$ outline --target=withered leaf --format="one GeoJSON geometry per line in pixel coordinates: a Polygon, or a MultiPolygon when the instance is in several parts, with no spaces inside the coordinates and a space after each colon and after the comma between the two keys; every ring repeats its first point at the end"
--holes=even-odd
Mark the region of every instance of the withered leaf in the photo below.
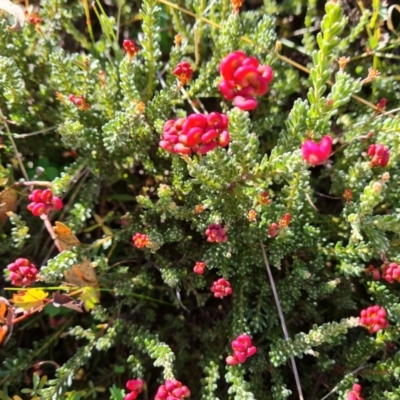
{"type": "Polygon", "coordinates": [[[57,291],[52,294],[53,300],[53,305],[56,307],[63,307],[71,309],[81,313],[83,312],[82,307],[82,302],[79,302],[66,294],[60,293],[60,291],[57,291]]]}

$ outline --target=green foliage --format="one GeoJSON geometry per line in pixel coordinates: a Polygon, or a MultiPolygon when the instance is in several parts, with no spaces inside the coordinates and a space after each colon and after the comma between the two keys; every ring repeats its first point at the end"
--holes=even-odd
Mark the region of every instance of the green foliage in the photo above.
{"type": "MultiPolygon", "coordinates": [[[[363,385],[363,398],[397,400],[400,375],[400,307],[398,282],[375,281],[367,269],[370,264],[379,269],[385,262],[400,262],[400,218],[398,181],[400,176],[400,121],[395,111],[377,110],[374,105],[386,97],[388,110],[396,109],[400,99],[398,37],[386,30],[387,4],[373,0],[371,7],[349,12],[347,2],[328,2],[285,0],[252,7],[250,3],[234,14],[229,0],[168,2],[153,0],[113,3],[43,0],[40,5],[41,25],[27,23],[23,31],[9,32],[6,21],[0,19],[0,108],[1,158],[1,185],[18,187],[18,211],[0,223],[0,251],[5,280],[10,279],[6,266],[21,256],[40,266],[40,280],[35,285],[51,293],[62,285],[65,272],[89,258],[99,279],[100,302],[89,314],[43,304],[43,310],[23,317],[16,311],[10,337],[1,349],[0,400],[23,394],[44,399],[124,399],[126,380],[139,377],[146,382],[142,398],[153,398],[159,384],[174,377],[190,388],[192,400],[272,400],[298,398],[292,363],[296,363],[304,398],[345,398],[355,381],[363,385]],[[165,121],[201,112],[223,111],[229,117],[230,144],[203,155],[181,156],[165,152],[158,146],[165,121]],[[275,78],[254,111],[244,112],[222,98],[218,89],[220,61],[230,52],[241,50],[272,66],[275,78]],[[44,185],[64,200],[64,210],[49,215],[51,222],[63,221],[82,243],[59,253],[41,220],[26,210],[30,190],[44,185]],[[328,162],[313,168],[303,161],[300,148],[305,139],[319,140],[329,134],[335,147],[328,162]],[[359,311],[376,303],[387,309],[390,327],[371,336],[359,323],[359,311]],[[225,361],[231,353],[231,341],[242,332],[250,335],[258,352],[241,365],[228,366],[225,361]],[[377,142],[390,148],[390,163],[382,168],[371,165],[367,147],[377,142]],[[182,88],[172,72],[179,61],[189,61],[194,71],[193,79],[182,88]],[[205,231],[212,223],[220,223],[228,233],[228,243],[207,243],[205,231]],[[208,289],[220,277],[230,280],[233,295],[217,300],[208,289]],[[287,330],[286,338],[261,249],[266,250],[287,330]],[[133,58],[125,54],[121,44],[125,38],[134,38],[141,50],[133,58]],[[145,233],[150,241],[143,249],[132,246],[132,235],[145,233]],[[192,269],[198,260],[207,263],[204,275],[196,275],[192,269]],[[278,224],[276,237],[269,231],[272,224],[278,224]],[[83,106],[70,100],[71,95],[82,99],[83,106]]],[[[0,294],[10,300],[9,281],[0,294]]]]}

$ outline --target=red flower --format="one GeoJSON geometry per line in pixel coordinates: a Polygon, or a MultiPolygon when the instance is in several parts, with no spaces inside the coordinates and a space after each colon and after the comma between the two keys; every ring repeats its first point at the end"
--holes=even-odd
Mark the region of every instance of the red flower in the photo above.
{"type": "Polygon", "coordinates": [[[245,111],[254,110],[257,106],[257,101],[254,96],[261,96],[267,93],[269,85],[273,77],[273,70],[267,65],[260,65],[258,59],[254,57],[249,57],[241,51],[236,51],[227,55],[222,61],[220,65],[220,72],[223,78],[219,84],[219,88],[223,96],[228,100],[233,102],[235,106],[245,111]]]}
{"type": "Polygon", "coordinates": [[[180,382],[174,379],[170,380],[166,380],[164,384],[159,387],[154,400],[180,400],[190,396],[190,391],[187,386],[185,386],[180,382]]]}
{"type": "Polygon", "coordinates": [[[172,73],[179,79],[180,83],[182,86],[186,84],[191,80],[193,73],[192,67],[191,66],[189,62],[179,62],[172,73]]]}
{"type": "Polygon", "coordinates": [[[374,166],[379,166],[383,167],[387,166],[388,162],[389,162],[390,154],[388,147],[385,146],[381,144],[374,144],[369,146],[368,153],[369,156],[373,157],[371,161],[371,165],[374,166]]]}
{"type": "Polygon", "coordinates": [[[58,197],[54,196],[50,189],[40,190],[42,189],[36,189],[29,195],[28,199],[32,201],[27,207],[28,210],[31,211],[34,216],[39,216],[43,214],[49,214],[50,211],[55,210],[62,210],[63,206],[62,200],[58,197]]]}
{"type": "Polygon", "coordinates": [[[275,223],[271,223],[270,227],[268,229],[268,234],[272,237],[276,237],[278,234],[278,227],[279,227],[277,223],[273,222],[275,223]]]}
{"type": "Polygon", "coordinates": [[[202,275],[204,273],[205,265],[206,265],[205,262],[196,262],[195,267],[194,266],[193,271],[197,274],[202,275]]]}
{"type": "Polygon", "coordinates": [[[319,143],[313,141],[309,139],[302,143],[302,153],[303,159],[309,163],[314,166],[318,165],[322,163],[328,159],[330,155],[332,147],[332,138],[328,135],[323,137],[319,143]]]}
{"type": "Polygon", "coordinates": [[[138,53],[140,49],[138,48],[133,40],[124,40],[123,43],[123,47],[125,50],[128,56],[129,60],[130,60],[138,53]]]}
{"type": "Polygon", "coordinates": [[[367,308],[367,309],[361,311],[360,318],[360,323],[368,329],[369,333],[375,333],[383,329],[388,328],[389,324],[387,320],[387,314],[386,310],[378,305],[376,305],[367,308]]]}
{"type": "Polygon", "coordinates": [[[214,282],[210,290],[214,293],[214,297],[218,298],[222,298],[232,293],[232,289],[230,285],[229,281],[226,280],[222,278],[221,278],[214,282]]]}
{"type": "Polygon", "coordinates": [[[37,278],[38,271],[35,265],[30,263],[29,259],[19,258],[15,262],[8,265],[7,268],[10,272],[9,276],[11,281],[14,286],[28,286],[36,282],[37,278]]]}
{"type": "Polygon", "coordinates": [[[136,233],[132,238],[133,244],[134,242],[135,247],[140,248],[148,247],[150,245],[150,241],[147,234],[136,233]]]}
{"type": "Polygon", "coordinates": [[[228,119],[226,115],[215,112],[211,112],[208,116],[201,114],[192,114],[186,118],[181,118],[177,120],[169,120],[164,125],[162,140],[159,143],[160,147],[167,151],[172,153],[185,154],[189,155],[193,153],[205,154],[219,146],[223,147],[227,146],[230,140],[230,135],[228,130],[228,119]]]}
{"type": "Polygon", "coordinates": [[[210,224],[205,232],[207,236],[207,241],[210,242],[214,242],[218,243],[223,242],[227,242],[228,238],[225,231],[220,224],[210,224]]]}
{"type": "Polygon", "coordinates": [[[362,398],[361,395],[361,385],[357,384],[354,384],[351,391],[350,391],[348,395],[347,400],[364,400],[363,396],[362,398]]]}
{"type": "Polygon", "coordinates": [[[380,274],[379,270],[372,265],[369,265],[366,271],[369,274],[371,274],[373,280],[380,280],[380,274]]]}
{"type": "Polygon", "coordinates": [[[128,380],[126,384],[126,388],[132,392],[128,393],[124,398],[124,400],[135,400],[140,393],[142,392],[144,384],[143,380],[139,379],[131,379],[133,380],[128,380]]]}
{"type": "Polygon", "coordinates": [[[226,360],[228,365],[235,365],[240,363],[244,363],[247,359],[249,357],[255,354],[258,349],[252,344],[252,340],[250,336],[246,334],[240,334],[236,339],[232,341],[231,345],[234,353],[233,356],[228,356],[226,360]]]}

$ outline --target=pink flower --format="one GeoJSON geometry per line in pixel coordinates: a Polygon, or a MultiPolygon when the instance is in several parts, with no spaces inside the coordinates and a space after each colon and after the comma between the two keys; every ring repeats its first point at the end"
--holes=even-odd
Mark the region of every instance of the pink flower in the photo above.
{"type": "Polygon", "coordinates": [[[226,100],[233,101],[234,105],[242,110],[247,111],[255,109],[258,103],[254,96],[262,96],[267,93],[269,85],[273,77],[273,70],[267,65],[260,65],[257,57],[249,57],[241,51],[236,51],[227,55],[222,61],[220,65],[220,72],[222,76],[222,80],[219,84],[219,89],[226,100]]]}
{"type": "Polygon", "coordinates": [[[249,357],[255,354],[258,349],[252,344],[252,340],[250,336],[246,334],[240,334],[236,339],[232,341],[231,345],[233,350],[233,356],[228,356],[226,360],[228,365],[235,365],[240,363],[244,363],[247,359],[249,357]]]}
{"type": "Polygon", "coordinates": [[[132,40],[131,40],[128,39],[123,41],[123,47],[125,50],[128,56],[129,60],[130,60],[138,53],[140,49],[136,46],[135,42],[132,40]]]}
{"type": "Polygon", "coordinates": [[[378,305],[375,305],[361,311],[360,318],[360,323],[368,329],[369,333],[375,333],[383,329],[388,328],[389,324],[387,320],[387,314],[386,310],[378,305]]]}
{"type": "Polygon", "coordinates": [[[222,242],[227,242],[228,238],[225,229],[219,224],[210,224],[205,232],[207,237],[207,241],[212,243],[213,242],[219,243],[222,242]]]}
{"type": "Polygon", "coordinates": [[[388,265],[387,264],[383,266],[382,271],[382,277],[388,282],[392,284],[396,281],[396,282],[400,282],[400,267],[397,263],[393,262],[388,265]]]}
{"type": "Polygon", "coordinates": [[[185,154],[189,155],[193,153],[205,154],[217,147],[225,147],[229,144],[230,136],[228,129],[229,122],[227,116],[216,112],[211,112],[208,116],[201,114],[192,114],[185,118],[181,118],[177,120],[169,120],[164,125],[162,139],[159,143],[160,147],[167,151],[172,153],[185,154]]]}
{"type": "Polygon", "coordinates": [[[380,274],[379,270],[372,265],[369,265],[366,271],[369,274],[371,274],[373,280],[380,280],[380,274]]]}
{"type": "Polygon", "coordinates": [[[232,293],[232,289],[230,285],[230,282],[222,278],[221,278],[214,282],[210,290],[214,293],[214,297],[218,298],[222,298],[232,293]]]}
{"type": "Polygon", "coordinates": [[[58,197],[54,196],[50,189],[40,190],[42,189],[35,189],[28,197],[31,202],[27,207],[28,210],[31,211],[34,216],[39,216],[43,214],[47,214],[53,210],[62,210],[63,206],[62,200],[58,197]]]}
{"type": "Polygon", "coordinates": [[[362,398],[361,395],[361,385],[357,384],[354,384],[352,389],[349,393],[347,399],[348,400],[364,400],[363,396],[362,398]]]}
{"type": "Polygon", "coordinates": [[[7,268],[10,272],[9,276],[11,281],[14,286],[28,286],[36,282],[37,278],[38,272],[35,265],[31,264],[29,260],[22,258],[20,258],[15,261],[7,266],[7,268]]]}
{"type": "Polygon", "coordinates": [[[187,386],[185,386],[180,382],[174,379],[170,380],[166,380],[164,384],[159,387],[154,400],[180,400],[190,396],[190,391],[187,386]]]}
{"type": "Polygon", "coordinates": [[[323,137],[319,143],[313,141],[309,139],[302,143],[302,153],[303,159],[309,163],[314,166],[321,164],[329,158],[332,148],[332,138],[328,135],[323,137]]]}
{"type": "Polygon", "coordinates": [[[124,398],[124,400],[135,400],[142,391],[144,385],[144,381],[140,379],[130,379],[132,380],[128,380],[126,384],[126,388],[132,392],[128,393],[124,398]]]}

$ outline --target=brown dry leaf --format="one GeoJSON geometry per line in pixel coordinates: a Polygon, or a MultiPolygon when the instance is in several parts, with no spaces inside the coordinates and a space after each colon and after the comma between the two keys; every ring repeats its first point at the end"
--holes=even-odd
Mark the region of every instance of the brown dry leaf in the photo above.
{"type": "Polygon", "coordinates": [[[7,217],[7,212],[12,211],[12,212],[16,211],[18,194],[17,193],[14,189],[10,188],[7,188],[0,192],[0,221],[4,221],[7,217]]]}
{"type": "Polygon", "coordinates": [[[78,239],[72,232],[70,228],[64,224],[58,221],[55,222],[56,227],[53,227],[54,231],[62,249],[63,250],[70,250],[73,248],[72,247],[80,245],[80,241],[78,239]]]}
{"type": "Polygon", "coordinates": [[[25,14],[23,9],[18,5],[13,3],[9,0],[0,0],[0,11],[4,11],[8,13],[14,17],[14,25],[8,27],[8,30],[13,31],[17,31],[21,30],[24,26],[25,22],[25,14]]]}
{"type": "Polygon", "coordinates": [[[71,284],[75,285],[79,287],[90,286],[98,286],[98,279],[95,271],[91,264],[89,259],[85,258],[82,263],[73,265],[70,270],[64,271],[64,275],[67,282],[71,284]]]}

